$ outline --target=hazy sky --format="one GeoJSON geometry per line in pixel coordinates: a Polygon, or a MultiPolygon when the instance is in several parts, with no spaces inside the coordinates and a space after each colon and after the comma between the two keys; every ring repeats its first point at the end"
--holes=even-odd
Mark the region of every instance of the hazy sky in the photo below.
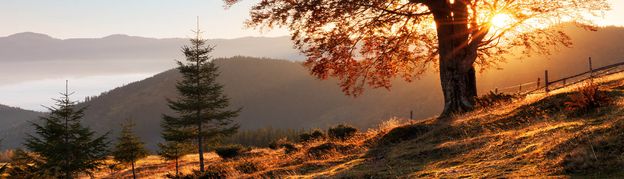
{"type": "Polygon", "coordinates": [[[225,10],[221,0],[0,0],[0,36],[5,36],[25,31],[43,33],[59,38],[94,37],[101,37],[113,34],[125,34],[139,36],[163,38],[172,37],[187,37],[196,26],[196,17],[200,15],[201,27],[207,32],[203,35],[208,38],[233,38],[247,36],[276,36],[287,35],[285,30],[277,30],[266,33],[261,33],[257,30],[244,28],[243,22],[247,19],[251,6],[260,0],[246,0],[242,3],[225,10]]]}
{"type": "MultiPolygon", "coordinates": [[[[139,36],[163,38],[172,37],[188,37],[191,29],[195,27],[195,17],[200,15],[202,27],[206,32],[204,37],[213,38],[233,38],[247,36],[271,36],[288,35],[285,30],[276,30],[266,33],[259,33],[258,30],[244,28],[243,23],[247,18],[250,7],[260,0],[246,0],[226,11],[221,0],[0,0],[0,37],[27,31],[45,33],[58,38],[101,37],[113,34],[125,34],[139,36]]],[[[624,25],[624,0],[610,0],[614,9],[606,15],[606,19],[598,23],[602,25],[624,25]]]]}

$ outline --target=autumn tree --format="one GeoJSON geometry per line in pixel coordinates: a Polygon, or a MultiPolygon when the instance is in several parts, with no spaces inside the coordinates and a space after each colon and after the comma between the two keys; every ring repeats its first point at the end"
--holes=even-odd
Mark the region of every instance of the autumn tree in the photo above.
{"type": "MultiPolygon", "coordinates": [[[[571,46],[570,38],[561,29],[549,27],[564,22],[573,22],[588,29],[593,29],[591,20],[610,8],[606,0],[373,0],[369,1],[353,0],[262,0],[251,9],[251,17],[247,22],[247,26],[264,28],[285,27],[291,31],[295,46],[308,57],[305,64],[316,77],[323,79],[330,77],[338,77],[342,90],[351,95],[359,95],[366,84],[375,87],[391,88],[391,79],[398,77],[410,81],[417,78],[429,69],[436,69],[439,73],[445,102],[442,116],[473,110],[477,93],[475,69],[483,70],[496,65],[503,60],[502,55],[509,54],[513,55],[548,54],[562,46],[567,47],[571,46]]],[[[225,0],[226,4],[231,5],[241,0],[225,0]]]]}
{"type": "Polygon", "coordinates": [[[232,135],[236,132],[239,126],[231,119],[238,115],[240,109],[233,110],[227,109],[229,106],[229,98],[223,94],[223,86],[216,81],[219,74],[218,68],[211,58],[210,54],[213,50],[213,47],[206,44],[206,40],[200,37],[201,32],[198,27],[196,31],[196,37],[190,40],[192,46],[185,46],[182,50],[186,58],[186,62],[178,61],[178,69],[182,76],[182,80],[175,84],[180,96],[175,100],[168,100],[168,106],[178,115],[164,115],[161,125],[163,128],[163,138],[169,142],[195,142],[199,156],[200,172],[204,172],[204,158],[203,154],[207,141],[214,141],[219,138],[232,135]]]}
{"type": "Polygon", "coordinates": [[[119,137],[115,148],[112,153],[115,160],[122,163],[131,164],[132,174],[134,179],[136,179],[135,166],[136,161],[137,161],[148,156],[148,151],[144,147],[144,143],[136,135],[133,131],[134,126],[135,126],[134,122],[129,118],[122,126],[122,130],[119,137]]]}

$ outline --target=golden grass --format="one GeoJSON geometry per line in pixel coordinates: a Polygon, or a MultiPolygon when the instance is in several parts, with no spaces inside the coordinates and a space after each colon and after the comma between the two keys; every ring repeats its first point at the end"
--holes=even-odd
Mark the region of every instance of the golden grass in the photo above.
{"type": "MultiPolygon", "coordinates": [[[[333,177],[368,178],[372,177],[379,178],[406,177],[411,178],[458,178],[465,177],[476,178],[525,177],[568,177],[567,170],[576,165],[594,165],[601,160],[584,161],[587,157],[597,159],[610,153],[601,141],[610,141],[614,133],[624,132],[624,98],[624,73],[593,79],[607,89],[623,95],[614,97],[617,102],[611,107],[598,113],[579,117],[570,117],[563,111],[557,111],[564,94],[574,92],[579,84],[545,93],[531,95],[500,107],[479,110],[456,117],[449,123],[438,123],[435,118],[417,121],[394,118],[384,122],[377,127],[358,134],[355,138],[345,141],[333,141],[325,140],[296,145],[299,151],[287,155],[283,149],[254,149],[245,156],[230,160],[222,160],[213,153],[206,154],[207,164],[218,167],[227,173],[229,178],[318,178],[333,177]],[[402,126],[423,126],[424,132],[399,142],[390,144],[379,143],[387,137],[389,132],[402,126]],[[320,157],[308,155],[307,150],[331,141],[339,145],[352,146],[352,150],[344,151],[333,150],[320,157]],[[249,166],[256,171],[243,171],[243,166],[249,166]]],[[[174,171],[173,162],[166,162],[155,156],[151,156],[138,162],[138,175],[142,178],[161,178],[166,174],[174,171]]],[[[182,173],[190,173],[198,167],[197,155],[187,155],[181,162],[182,173]]],[[[132,175],[128,168],[111,173],[105,169],[97,174],[98,178],[125,178],[132,175]]],[[[624,162],[624,154],[621,159],[602,159],[611,162],[624,162]]]]}

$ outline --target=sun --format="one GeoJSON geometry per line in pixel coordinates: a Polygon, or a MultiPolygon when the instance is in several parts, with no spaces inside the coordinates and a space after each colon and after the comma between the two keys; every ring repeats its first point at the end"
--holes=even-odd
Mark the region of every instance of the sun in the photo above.
{"type": "Polygon", "coordinates": [[[493,16],[490,22],[493,29],[502,29],[507,28],[512,25],[515,21],[515,19],[511,16],[509,14],[501,13],[493,16]]]}

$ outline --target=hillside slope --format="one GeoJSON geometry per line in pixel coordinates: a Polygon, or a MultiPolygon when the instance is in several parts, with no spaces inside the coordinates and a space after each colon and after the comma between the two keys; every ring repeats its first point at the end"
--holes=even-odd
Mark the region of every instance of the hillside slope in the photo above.
{"type": "Polygon", "coordinates": [[[23,134],[28,130],[23,129],[23,125],[24,125],[29,121],[37,121],[38,117],[44,115],[44,113],[26,110],[19,108],[0,105],[0,122],[0,137],[3,141],[0,144],[0,149],[8,147],[12,147],[21,144],[21,140],[13,140],[18,136],[24,136],[23,134]]]}
{"type": "MultiPolygon", "coordinates": [[[[326,139],[305,143],[297,143],[295,152],[287,153],[283,148],[278,150],[259,148],[233,159],[224,160],[212,153],[206,154],[209,162],[208,171],[215,175],[236,178],[280,178],[284,177],[301,178],[486,178],[545,177],[549,176],[564,177],[577,176],[602,178],[606,177],[621,178],[624,174],[624,146],[621,142],[624,138],[624,72],[595,80],[614,103],[583,113],[575,113],[565,109],[564,103],[571,100],[571,96],[578,95],[577,86],[559,89],[548,94],[537,94],[524,97],[505,105],[484,109],[456,117],[450,122],[446,120],[429,119],[403,122],[393,119],[345,141],[326,139]]],[[[157,156],[139,162],[139,176],[148,177],[159,177],[173,170],[171,164],[162,164],[157,156]]],[[[189,155],[182,160],[182,171],[187,174],[197,168],[196,155],[189,155]]],[[[111,173],[102,172],[100,176],[117,177],[130,175],[129,170],[125,169],[111,173]]]]}
{"type": "Polygon", "coordinates": [[[567,176],[623,177],[624,146],[621,142],[624,138],[624,74],[620,73],[597,80],[601,88],[614,101],[612,105],[601,107],[591,111],[576,113],[569,110],[564,104],[578,94],[578,85],[543,94],[530,95],[509,105],[477,111],[457,117],[450,123],[442,122],[432,119],[396,128],[380,137],[372,148],[360,160],[350,163],[350,167],[331,171],[330,176],[352,176],[395,177],[393,176],[448,178],[478,178],[567,176]]]}

